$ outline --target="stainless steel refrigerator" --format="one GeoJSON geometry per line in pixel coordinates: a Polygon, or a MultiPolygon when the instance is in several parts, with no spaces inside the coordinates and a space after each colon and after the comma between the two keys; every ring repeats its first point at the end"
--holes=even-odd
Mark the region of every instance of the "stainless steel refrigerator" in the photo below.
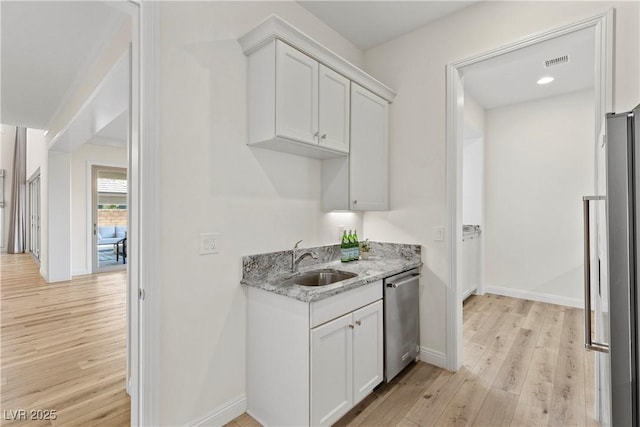
{"type": "Polygon", "coordinates": [[[596,356],[596,412],[602,425],[623,426],[640,426],[639,407],[638,357],[640,302],[638,287],[638,279],[640,260],[640,144],[640,107],[630,112],[606,115],[606,131],[597,161],[602,166],[597,168],[600,178],[596,180],[599,194],[583,198],[585,237],[585,348],[599,352],[596,356]]]}

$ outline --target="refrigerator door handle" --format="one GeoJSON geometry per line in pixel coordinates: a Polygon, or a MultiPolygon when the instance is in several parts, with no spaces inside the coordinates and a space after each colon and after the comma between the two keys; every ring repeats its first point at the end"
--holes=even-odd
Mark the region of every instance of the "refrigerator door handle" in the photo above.
{"type": "Polygon", "coordinates": [[[608,353],[610,347],[606,344],[594,342],[592,338],[591,321],[591,271],[590,224],[590,201],[601,201],[605,200],[605,196],[584,196],[583,201],[584,229],[584,290],[585,306],[584,310],[585,316],[585,323],[584,327],[585,331],[585,349],[608,353]]]}

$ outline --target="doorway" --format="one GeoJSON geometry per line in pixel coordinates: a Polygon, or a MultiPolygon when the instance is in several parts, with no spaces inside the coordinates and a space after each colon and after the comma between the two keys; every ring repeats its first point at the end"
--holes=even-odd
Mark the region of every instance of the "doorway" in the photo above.
{"type": "MultiPolygon", "coordinates": [[[[611,56],[612,48],[613,12],[609,12],[560,28],[538,34],[495,50],[447,65],[447,201],[448,211],[447,230],[449,269],[448,276],[450,285],[447,291],[447,368],[456,371],[463,365],[463,323],[462,284],[463,272],[462,185],[462,167],[463,163],[465,71],[469,67],[491,59],[498,58],[506,54],[585,29],[591,29],[595,34],[595,42],[593,48],[595,55],[594,98],[595,102],[594,131],[592,148],[594,158],[593,167],[596,178],[591,192],[597,194],[598,186],[597,174],[599,153],[597,147],[601,131],[603,114],[612,108],[611,96],[612,92],[612,65],[611,56]]],[[[606,424],[607,415],[606,390],[607,384],[596,374],[595,383],[596,416],[602,424],[606,424]]],[[[601,366],[606,364],[607,355],[596,354],[596,372],[602,372],[601,366]]]]}
{"type": "Polygon", "coordinates": [[[127,255],[128,211],[127,169],[93,165],[92,170],[92,252],[92,273],[126,269],[127,255]]]}
{"type": "Polygon", "coordinates": [[[41,182],[39,168],[28,183],[29,195],[29,251],[38,263],[40,262],[41,250],[41,182]]]}

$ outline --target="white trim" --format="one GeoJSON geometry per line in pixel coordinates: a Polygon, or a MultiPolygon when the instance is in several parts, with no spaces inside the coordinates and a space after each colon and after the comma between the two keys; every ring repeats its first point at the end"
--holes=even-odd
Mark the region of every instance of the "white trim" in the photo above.
{"type": "Polygon", "coordinates": [[[128,164],[95,161],[87,160],[86,162],[87,190],[86,199],[87,221],[86,238],[87,250],[86,248],[87,256],[84,269],[78,270],[77,274],[72,272],[72,276],[96,273],[99,271],[94,271],[93,254],[93,223],[94,217],[93,194],[93,178],[92,169],[94,166],[110,168],[121,168],[127,170],[127,176],[128,174],[128,164]]]}
{"type": "Polygon", "coordinates": [[[247,397],[243,394],[229,401],[217,408],[212,410],[206,414],[188,423],[187,426],[221,426],[226,424],[246,412],[247,408],[247,397]]]}
{"type": "MultiPolygon", "coordinates": [[[[614,21],[613,8],[605,12],[555,29],[537,33],[499,48],[471,57],[447,65],[446,97],[447,101],[446,112],[446,172],[447,232],[447,261],[448,265],[446,310],[447,314],[446,334],[447,348],[447,369],[455,371],[462,366],[462,305],[460,284],[458,280],[461,264],[457,261],[461,252],[462,240],[459,235],[462,229],[460,196],[459,192],[462,171],[459,165],[460,152],[458,148],[461,144],[457,129],[461,110],[458,98],[465,96],[460,87],[462,68],[547,40],[590,27],[596,27],[596,46],[595,63],[598,65],[595,70],[595,87],[597,123],[604,112],[612,110],[613,83],[613,29],[614,21]]],[[[488,287],[484,286],[484,292],[488,291],[488,287]]]]}
{"type": "Polygon", "coordinates": [[[244,54],[248,55],[257,49],[275,39],[279,39],[308,55],[342,75],[368,89],[391,103],[396,96],[396,92],[348,61],[276,15],[272,14],[252,29],[238,39],[244,54]]]}
{"type": "Polygon", "coordinates": [[[447,362],[447,358],[445,353],[438,351],[422,346],[420,348],[420,360],[422,361],[444,369],[446,369],[447,362]]]}
{"type": "Polygon", "coordinates": [[[140,425],[160,425],[160,323],[160,298],[159,273],[160,267],[158,249],[160,243],[159,220],[160,205],[159,184],[160,180],[159,119],[159,79],[160,7],[158,2],[148,1],[135,1],[139,8],[139,24],[133,38],[138,41],[139,54],[138,75],[140,79],[138,90],[140,102],[138,133],[140,137],[133,145],[131,156],[139,159],[137,171],[140,209],[138,222],[139,226],[138,247],[131,248],[136,252],[130,263],[136,261],[139,267],[136,283],[145,293],[145,300],[139,304],[139,320],[140,367],[139,374],[139,413],[140,425]]]}
{"type": "Polygon", "coordinates": [[[518,289],[489,285],[488,285],[484,288],[486,293],[521,299],[546,303],[570,307],[580,308],[584,308],[584,301],[579,298],[573,298],[556,295],[518,289]]]}

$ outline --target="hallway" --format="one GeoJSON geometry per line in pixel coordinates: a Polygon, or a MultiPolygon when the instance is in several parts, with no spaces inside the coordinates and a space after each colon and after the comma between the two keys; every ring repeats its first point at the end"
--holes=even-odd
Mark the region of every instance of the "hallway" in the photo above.
{"type": "Polygon", "coordinates": [[[126,271],[77,277],[67,282],[47,284],[39,274],[38,266],[29,254],[15,255],[1,254],[0,258],[1,338],[1,405],[3,410],[2,425],[36,425],[48,426],[91,425],[128,426],[130,421],[130,399],[125,390],[126,362],[126,271]],[[32,415],[50,420],[30,421],[32,415]],[[21,410],[27,413],[22,417],[21,410]]]}

